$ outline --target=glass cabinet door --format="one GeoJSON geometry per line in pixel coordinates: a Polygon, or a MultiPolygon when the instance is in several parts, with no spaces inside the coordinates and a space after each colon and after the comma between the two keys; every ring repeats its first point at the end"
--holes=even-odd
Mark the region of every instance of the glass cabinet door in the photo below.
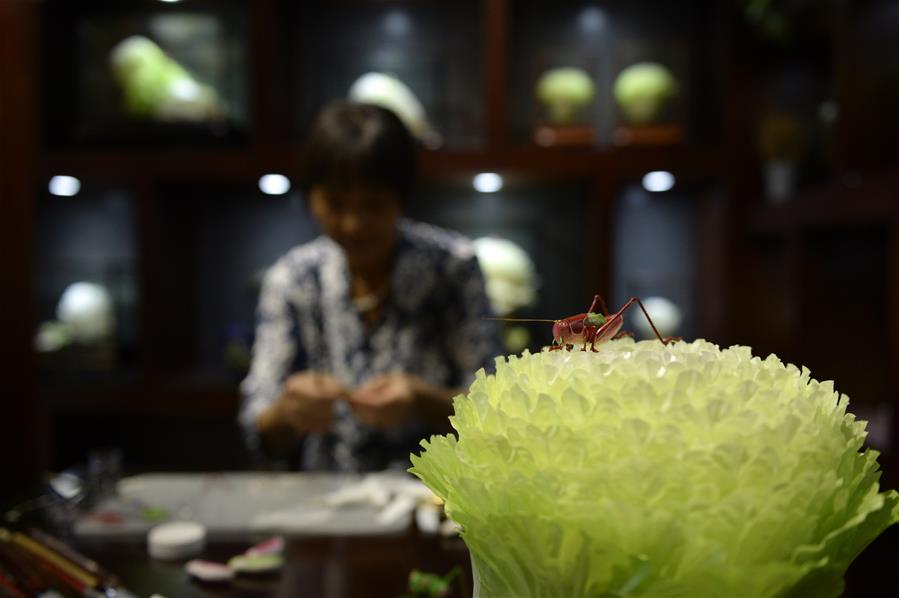
{"type": "MultiPolygon", "coordinates": [[[[407,208],[411,217],[459,232],[475,241],[475,247],[495,314],[504,317],[553,319],[581,312],[588,307],[593,291],[583,275],[589,266],[586,254],[588,228],[601,230],[597,222],[588,226],[585,219],[587,196],[585,186],[577,182],[552,183],[514,179],[498,192],[485,193],[474,190],[470,184],[433,183],[407,208]]],[[[506,350],[517,353],[526,347],[536,351],[552,342],[551,323],[505,324],[506,350]]]]}
{"type": "MultiPolygon", "coordinates": [[[[615,204],[613,254],[613,283],[614,293],[610,309],[618,309],[632,297],[640,297],[660,332],[663,336],[680,336],[688,340],[695,338],[697,331],[696,305],[697,267],[697,215],[695,190],[679,185],[668,191],[651,191],[638,181],[623,187],[615,204]]],[[[637,305],[626,312],[624,329],[635,334],[637,340],[654,338],[654,333],[637,305]]]]}
{"type": "Polygon", "coordinates": [[[318,230],[297,192],[270,197],[248,185],[173,185],[165,188],[160,213],[159,257],[157,270],[159,327],[155,331],[163,375],[169,382],[209,387],[234,386],[247,373],[255,326],[255,312],[262,280],[267,268],[294,246],[317,236],[318,230]]]}

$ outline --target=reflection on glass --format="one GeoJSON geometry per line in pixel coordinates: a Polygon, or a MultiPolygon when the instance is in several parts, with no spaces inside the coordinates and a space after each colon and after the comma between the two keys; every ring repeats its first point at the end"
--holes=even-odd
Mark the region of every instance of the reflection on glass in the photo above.
{"type": "Polygon", "coordinates": [[[411,28],[411,19],[407,13],[398,9],[394,9],[386,14],[384,20],[384,26],[387,33],[393,36],[402,36],[408,34],[411,28]]]}
{"type": "Polygon", "coordinates": [[[606,25],[606,15],[600,8],[593,6],[588,6],[582,9],[578,17],[578,23],[582,32],[586,34],[594,34],[601,30],[606,25]]]}

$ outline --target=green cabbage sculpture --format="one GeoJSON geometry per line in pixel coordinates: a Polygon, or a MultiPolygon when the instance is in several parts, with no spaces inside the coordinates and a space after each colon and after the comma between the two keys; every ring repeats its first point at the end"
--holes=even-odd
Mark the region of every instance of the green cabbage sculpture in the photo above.
{"type": "Polygon", "coordinates": [[[537,83],[536,92],[536,97],[546,108],[549,122],[556,125],[567,125],[575,121],[579,110],[591,102],[595,94],[595,86],[589,74],[582,69],[575,67],[559,67],[548,70],[542,74],[537,83]]]}
{"type": "Polygon", "coordinates": [[[623,69],[614,82],[613,92],[617,102],[628,122],[641,125],[652,123],[659,119],[670,102],[678,93],[678,83],[672,72],[664,65],[650,62],[640,62],[623,69]]]}
{"type": "Polygon", "coordinates": [[[463,538],[470,549],[479,596],[836,596],[841,592],[846,568],[879,533],[899,519],[899,495],[894,491],[880,493],[877,451],[864,449],[865,424],[846,411],[848,398],[835,392],[832,383],[812,380],[807,369],[784,364],[774,355],[762,360],[744,346],[723,350],[705,341],[672,344],[624,339],[603,344],[599,353],[557,351],[498,358],[496,375],[478,374],[467,396],[456,397],[451,421],[459,436],[432,436],[420,456],[413,455],[411,470],[445,501],[448,514],[461,525],[463,538]]]}

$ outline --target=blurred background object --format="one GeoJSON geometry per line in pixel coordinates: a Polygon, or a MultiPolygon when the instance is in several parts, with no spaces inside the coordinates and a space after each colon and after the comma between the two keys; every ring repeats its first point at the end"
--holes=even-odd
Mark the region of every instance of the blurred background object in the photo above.
{"type": "MultiPolygon", "coordinates": [[[[645,308],[649,315],[656,329],[662,337],[678,336],[679,330],[683,317],[680,308],[673,302],[665,297],[655,296],[649,296],[642,300],[645,308]]],[[[648,320],[639,316],[633,321],[641,339],[650,339],[655,338],[655,334],[648,320]]]]}
{"type": "Polygon", "coordinates": [[[495,313],[500,316],[507,316],[517,309],[531,306],[536,298],[537,282],[532,261],[525,251],[512,241],[496,237],[482,237],[474,240],[476,254],[487,283],[487,292],[495,313]]]}
{"type": "Polygon", "coordinates": [[[395,112],[415,137],[419,138],[424,144],[432,149],[436,149],[441,143],[439,134],[430,127],[425,110],[416,96],[402,81],[395,77],[383,73],[369,72],[359,77],[352,85],[348,93],[348,99],[356,102],[373,104],[381,106],[395,112]]]}
{"type": "Polygon", "coordinates": [[[621,71],[615,79],[614,89],[615,99],[629,122],[637,124],[648,124],[663,118],[665,109],[678,92],[678,84],[671,71],[661,64],[642,62],[630,66],[621,71]]]}
{"type": "Polygon", "coordinates": [[[67,286],[60,298],[56,313],[58,320],[65,328],[73,340],[87,345],[100,341],[113,335],[115,326],[114,310],[110,294],[102,285],[86,282],[77,282],[67,286]]]}
{"type": "Polygon", "coordinates": [[[594,98],[595,88],[591,79],[583,70],[573,67],[560,67],[549,70],[542,74],[537,83],[536,96],[546,108],[548,119],[551,123],[562,125],[571,123],[577,118],[579,110],[586,105],[594,98]]]}
{"type": "Polygon", "coordinates": [[[41,67],[43,75],[43,132],[47,140],[56,145],[113,147],[127,145],[134,147],[149,144],[201,145],[245,141],[250,123],[250,74],[245,13],[241,3],[225,2],[213,7],[203,2],[164,3],[157,0],[125,4],[90,0],[77,6],[52,0],[41,8],[41,40],[55,51],[45,53],[41,67]]]}
{"type": "Polygon", "coordinates": [[[763,163],[765,197],[773,202],[783,202],[795,193],[798,167],[803,154],[804,134],[801,124],[796,118],[784,113],[773,112],[762,115],[759,129],[758,150],[763,163]]]}
{"type": "Polygon", "coordinates": [[[544,72],[537,81],[535,94],[544,115],[535,126],[534,141],[541,146],[570,145],[593,145],[595,141],[595,132],[594,127],[584,123],[584,116],[595,96],[595,86],[589,74],[581,68],[568,66],[552,68],[544,72]]]}
{"type": "Polygon", "coordinates": [[[278,40],[273,40],[278,54],[275,74],[284,86],[271,89],[292,95],[284,98],[287,111],[277,116],[281,125],[292,124],[292,131],[299,140],[313,117],[327,101],[350,94],[350,98],[364,96],[397,111],[430,148],[473,149],[483,141],[485,120],[484,89],[488,77],[484,60],[485,41],[481,27],[471,25],[482,22],[484,4],[477,0],[461,0],[457,2],[351,2],[347,4],[315,0],[311,2],[272,2],[268,10],[276,12],[278,40]]]}
{"type": "MultiPolygon", "coordinates": [[[[486,281],[486,288],[494,313],[501,317],[510,317],[519,309],[530,307],[536,302],[538,281],[531,258],[520,246],[509,240],[497,237],[481,237],[474,240],[475,251],[486,281]]],[[[528,327],[514,322],[504,322],[503,331],[504,346],[509,353],[518,353],[529,345],[532,337],[528,327]]]]}
{"type": "Polygon", "coordinates": [[[224,109],[216,92],[213,88],[199,82],[178,63],[170,58],[151,40],[143,36],[135,35],[122,40],[114,47],[110,56],[111,68],[124,93],[124,107],[130,115],[140,118],[150,118],[162,121],[194,121],[215,120],[223,117],[224,109]]]}

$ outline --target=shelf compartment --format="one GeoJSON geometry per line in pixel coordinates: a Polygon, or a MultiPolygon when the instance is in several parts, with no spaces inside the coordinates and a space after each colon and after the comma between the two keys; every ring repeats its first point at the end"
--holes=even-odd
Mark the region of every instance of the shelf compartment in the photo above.
{"type": "MultiPolygon", "coordinates": [[[[698,271],[697,222],[696,189],[685,188],[682,184],[664,193],[651,193],[635,182],[621,187],[614,209],[613,242],[613,293],[606,298],[610,310],[618,309],[635,296],[646,302],[651,299],[657,303],[668,301],[660,308],[664,313],[657,316],[663,335],[677,335],[689,340],[695,338],[697,329],[696,294],[698,271]],[[679,323],[675,327],[665,322],[679,323]]],[[[637,305],[626,313],[624,328],[638,339],[651,338],[652,333],[646,331],[646,319],[637,305]]]]}
{"type": "MultiPolygon", "coordinates": [[[[592,237],[603,234],[605,223],[586,221],[591,192],[585,182],[569,181],[565,184],[532,178],[525,173],[505,172],[506,186],[496,193],[481,193],[473,189],[470,178],[428,185],[407,209],[411,217],[457,231],[472,239],[494,237],[515,243],[531,259],[536,277],[536,299],[533,304],[519,307],[512,313],[506,315],[515,317],[556,318],[578,313],[587,307],[594,292],[594,282],[582,274],[590,269],[592,261],[606,258],[588,253],[592,237]]],[[[534,351],[552,342],[551,327],[546,324],[526,324],[522,329],[530,339],[527,345],[534,351]]],[[[513,352],[519,352],[523,347],[506,347],[513,352]]]]}
{"type": "Polygon", "coordinates": [[[120,188],[102,186],[86,181],[77,197],[42,196],[36,206],[34,241],[33,283],[35,340],[40,370],[40,381],[43,386],[66,384],[111,384],[133,379],[136,375],[141,330],[139,325],[140,291],[135,202],[130,195],[120,188]]]}
{"type": "Polygon", "coordinates": [[[297,3],[285,11],[284,26],[300,31],[285,36],[296,44],[289,50],[295,58],[294,72],[298,135],[302,136],[317,112],[328,101],[347,97],[352,85],[365,73],[382,73],[398,79],[411,91],[423,107],[429,124],[430,133],[421,132],[426,147],[473,148],[483,144],[485,121],[481,29],[476,24],[472,35],[472,25],[481,22],[481,3],[469,0],[450,3],[426,2],[334,2],[320,1],[297,3]]]}
{"type": "Polygon", "coordinates": [[[183,4],[153,3],[115,3],[92,1],[75,3],[49,2],[42,7],[44,55],[45,120],[44,129],[48,144],[55,146],[219,145],[245,141],[249,127],[249,73],[245,6],[240,2],[211,2],[202,0],[183,4]]]}
{"type": "Polygon", "coordinates": [[[666,5],[645,2],[598,5],[592,2],[572,2],[554,5],[530,1],[513,3],[510,20],[508,125],[514,142],[558,147],[575,146],[678,146],[702,137],[694,134],[696,129],[709,129],[715,113],[706,109],[710,99],[716,92],[713,76],[715,67],[704,52],[698,31],[709,31],[716,13],[712,4],[699,1],[666,5]],[[536,87],[543,75],[556,68],[577,68],[593,82],[595,96],[587,102],[578,93],[558,91],[556,97],[580,96],[582,104],[573,118],[559,121],[548,104],[537,98],[536,87]],[[658,107],[652,110],[633,110],[642,114],[638,123],[627,120],[614,94],[616,79],[624,69],[642,62],[653,62],[663,66],[671,76],[667,81],[652,73],[636,86],[648,93],[638,93],[628,106],[648,106],[655,97],[658,107]],[[655,92],[644,83],[649,80],[655,83],[655,92]]]}

